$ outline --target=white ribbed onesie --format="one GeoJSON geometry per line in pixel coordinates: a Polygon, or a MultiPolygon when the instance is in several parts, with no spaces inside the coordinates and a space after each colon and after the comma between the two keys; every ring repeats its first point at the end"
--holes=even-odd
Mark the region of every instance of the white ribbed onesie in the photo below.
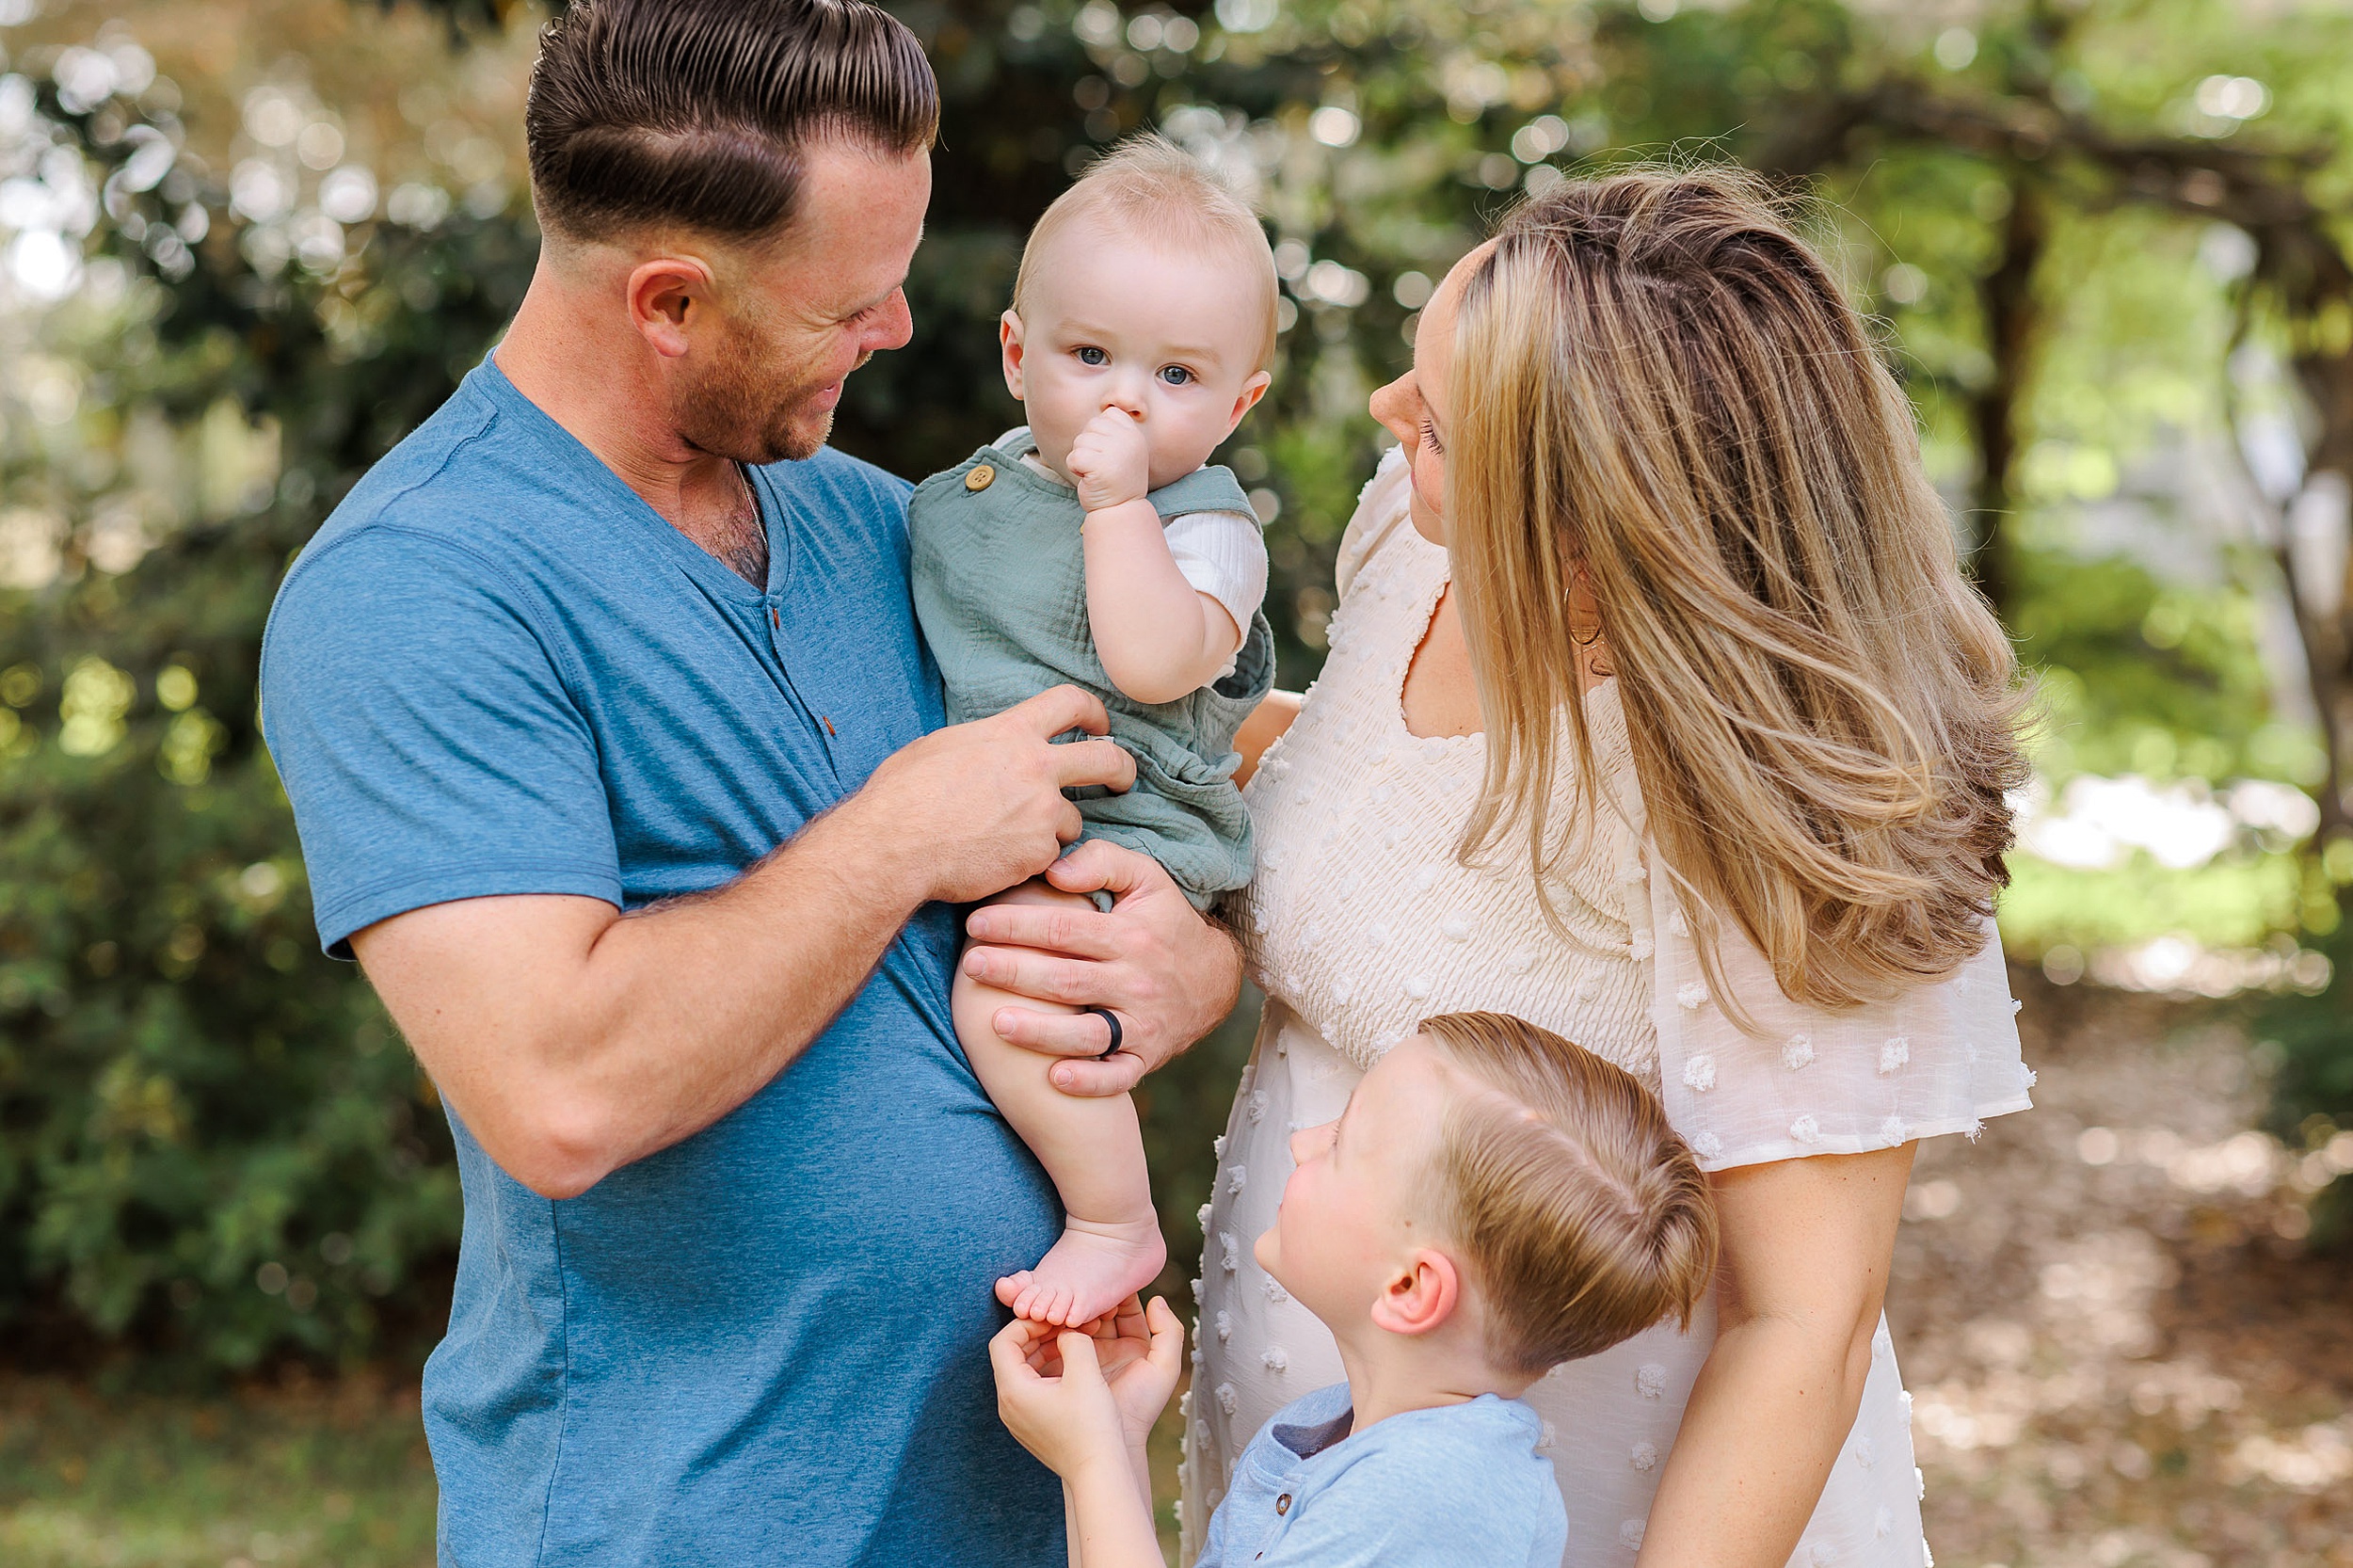
{"type": "MultiPolygon", "coordinates": [[[[1997,938],[1953,977],[1886,1003],[1835,1014],[1789,1003],[1753,947],[1728,940],[1723,968],[1765,1033],[1745,1035],[1713,1004],[1685,925],[1648,843],[1615,681],[1585,699],[1608,800],[1554,890],[1569,936],[1555,934],[1539,910],[1524,855],[1504,851],[1486,869],[1460,865],[1454,849],[1482,776],[1483,738],[1417,739],[1404,729],[1401,700],[1405,674],[1449,579],[1447,556],[1405,521],[1405,469],[1393,451],[1366,491],[1342,544],[1328,660],[1291,731],[1269,752],[1246,792],[1257,837],[1257,880],[1227,902],[1267,1007],[1228,1122],[1206,1230],[1183,1480],[1183,1560],[1190,1562],[1235,1460],[1266,1417],[1296,1396],[1344,1376],[1328,1333],[1255,1264],[1251,1242],[1271,1224],[1290,1169],[1289,1132],[1335,1118],[1364,1070],[1429,1015],[1471,1008],[1510,1012],[1561,1033],[1626,1068],[1661,1095],[1671,1119],[1709,1170],[1821,1153],[1852,1152],[1977,1127],[1980,1118],[2025,1108],[2032,1076],[2022,1065],[1997,938]]],[[[1716,1327],[1710,1301],[1686,1334],[1662,1325],[1603,1354],[1559,1368],[1530,1389],[1567,1509],[1573,1568],[1632,1568],[1657,1480],[1716,1327]]],[[[1905,1395],[1883,1322],[1859,1416],[1796,1555],[1792,1568],[1920,1568],[1925,1557],[1905,1395]]],[[[1564,810],[1576,786],[1565,759],[1559,785],[1564,810]]]]}

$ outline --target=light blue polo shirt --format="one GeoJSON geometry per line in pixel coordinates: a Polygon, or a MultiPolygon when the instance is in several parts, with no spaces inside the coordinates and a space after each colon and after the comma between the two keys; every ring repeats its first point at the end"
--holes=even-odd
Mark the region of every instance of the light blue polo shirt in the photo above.
{"type": "Polygon", "coordinates": [[[1312,1392],[1278,1411],[1246,1446],[1193,1568],[1559,1568],[1566,1544],[1565,1512],[1553,1468],[1536,1450],[1542,1422],[1526,1403],[1487,1394],[1464,1402],[1393,1415],[1352,1434],[1353,1402],[1345,1382],[1312,1392]]]}
{"type": "MultiPolygon", "coordinates": [[[[982,1091],[956,1047],[947,999],[956,938],[951,911],[930,906],[910,922],[838,1020],[764,1090],[708,1129],[562,1202],[541,1198],[503,1174],[454,1116],[466,1213],[450,1328],[424,1372],[424,1413],[440,1487],[440,1561],[468,1568],[548,1564],[1043,1565],[1064,1560],[1059,1487],[998,1422],[984,1343],[1001,1320],[991,1283],[1041,1256],[1058,1231],[1052,1188],[982,1091]]],[[[752,587],[675,530],[486,360],[438,412],[365,476],[301,553],[278,595],[264,650],[262,718],[300,832],[322,942],[338,954],[360,927],[434,903],[491,894],[577,893],[630,907],[726,883],[864,782],[881,760],[941,722],[937,677],[915,630],[907,583],[906,484],[834,452],[754,472],[773,559],[766,591],[752,587]]]]}

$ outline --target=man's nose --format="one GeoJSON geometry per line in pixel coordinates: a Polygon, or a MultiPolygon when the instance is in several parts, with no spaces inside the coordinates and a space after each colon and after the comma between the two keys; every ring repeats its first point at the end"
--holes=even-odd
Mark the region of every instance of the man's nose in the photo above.
{"type": "Polygon", "coordinates": [[[911,311],[903,289],[894,292],[878,316],[864,346],[869,351],[902,348],[912,340],[911,311]]]}

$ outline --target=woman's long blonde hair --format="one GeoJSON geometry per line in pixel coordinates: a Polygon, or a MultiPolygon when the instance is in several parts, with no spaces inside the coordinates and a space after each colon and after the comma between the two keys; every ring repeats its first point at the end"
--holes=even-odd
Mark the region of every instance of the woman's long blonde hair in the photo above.
{"type": "Polygon", "coordinates": [[[1561,184],[1516,210],[1466,285],[1455,332],[1447,503],[1456,581],[1489,741],[1484,789],[1463,842],[1467,859],[1521,828],[1541,884],[1576,838],[1550,812],[1563,715],[1578,785],[1573,821],[1598,809],[1576,646],[1592,636],[1570,602],[1581,570],[1616,674],[1648,824],[1714,981],[1721,915],[1756,944],[1793,1001],[1846,1007],[1948,973],[1978,951],[2013,829],[2005,793],[2025,776],[2018,730],[2024,699],[2008,639],[1959,567],[1945,504],[1923,472],[1912,410],[1828,270],[1749,174],[1641,170],[1561,184]]]}

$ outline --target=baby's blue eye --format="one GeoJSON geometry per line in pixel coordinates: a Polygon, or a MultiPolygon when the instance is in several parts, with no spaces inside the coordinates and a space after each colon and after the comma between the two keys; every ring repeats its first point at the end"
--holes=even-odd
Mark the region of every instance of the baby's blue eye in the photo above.
{"type": "Polygon", "coordinates": [[[1099,367],[1108,363],[1108,354],[1097,346],[1081,346],[1074,351],[1080,363],[1093,367],[1099,367]]]}
{"type": "Polygon", "coordinates": [[[1180,365],[1170,365],[1162,368],[1159,374],[1162,380],[1171,386],[1182,386],[1190,383],[1196,378],[1190,370],[1180,365]]]}

